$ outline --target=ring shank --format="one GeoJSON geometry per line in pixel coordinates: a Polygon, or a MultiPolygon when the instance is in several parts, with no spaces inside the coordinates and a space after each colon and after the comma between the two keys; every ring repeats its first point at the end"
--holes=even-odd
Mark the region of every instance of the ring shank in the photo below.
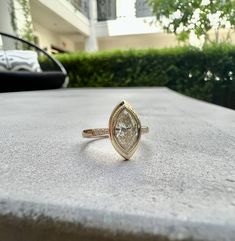
{"type": "MultiPolygon", "coordinates": [[[[85,138],[92,138],[105,137],[109,137],[109,129],[107,128],[97,128],[93,129],[86,129],[82,131],[82,136],[85,138]]],[[[141,130],[142,135],[143,133],[147,133],[149,132],[149,128],[145,126],[143,126],[142,125],[141,130]]]]}

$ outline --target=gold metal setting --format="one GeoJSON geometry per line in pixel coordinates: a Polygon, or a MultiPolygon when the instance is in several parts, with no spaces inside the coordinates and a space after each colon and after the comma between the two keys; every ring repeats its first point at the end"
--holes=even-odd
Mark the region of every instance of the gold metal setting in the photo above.
{"type": "Polygon", "coordinates": [[[142,127],[139,118],[137,114],[133,108],[127,101],[124,100],[116,106],[113,111],[109,119],[109,128],[105,128],[87,129],[82,132],[83,137],[87,138],[110,137],[111,142],[116,151],[123,157],[127,160],[131,158],[131,157],[135,152],[138,146],[141,136],[141,134],[146,133],[149,131],[148,127],[142,127]]]}

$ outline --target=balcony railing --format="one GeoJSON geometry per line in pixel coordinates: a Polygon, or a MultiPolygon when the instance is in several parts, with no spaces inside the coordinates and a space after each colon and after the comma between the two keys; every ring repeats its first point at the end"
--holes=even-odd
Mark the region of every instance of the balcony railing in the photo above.
{"type": "Polygon", "coordinates": [[[88,18],[89,18],[89,0],[67,0],[75,9],[75,10],[79,11],[83,14],[88,18]]]}
{"type": "MultiPolygon", "coordinates": [[[[125,1],[115,0],[97,0],[97,9],[98,21],[103,21],[116,19],[116,18],[120,17],[120,16],[117,16],[117,3],[120,8],[126,9],[122,5],[126,3],[125,1]]],[[[130,9],[129,14],[132,10],[132,16],[141,17],[143,17],[152,16],[152,12],[150,7],[147,2],[147,0],[128,0],[133,2],[133,9],[130,9]]],[[[125,14],[127,15],[125,10],[125,13],[121,13],[121,16],[122,17],[127,17],[129,16],[124,16],[125,14]]]]}

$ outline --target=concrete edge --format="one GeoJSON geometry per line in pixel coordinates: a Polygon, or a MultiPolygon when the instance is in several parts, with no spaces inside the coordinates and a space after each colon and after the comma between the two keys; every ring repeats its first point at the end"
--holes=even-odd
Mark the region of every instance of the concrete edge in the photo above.
{"type": "Polygon", "coordinates": [[[16,236],[12,240],[17,241],[16,237],[22,237],[18,240],[36,240],[40,235],[44,235],[43,240],[65,240],[64,238],[68,236],[71,241],[75,240],[79,237],[84,238],[81,240],[94,240],[94,238],[105,240],[150,240],[157,240],[162,241],[175,240],[213,240],[224,241],[234,240],[235,234],[235,226],[221,225],[203,223],[189,222],[188,220],[182,221],[175,220],[157,219],[153,217],[146,217],[139,215],[131,215],[127,214],[123,215],[116,213],[99,210],[90,210],[77,207],[71,207],[61,206],[57,204],[52,205],[27,202],[20,200],[12,200],[0,198],[0,240],[6,240],[6,235],[11,235],[13,232],[16,236]],[[51,239],[51,235],[56,239],[51,239]]]}

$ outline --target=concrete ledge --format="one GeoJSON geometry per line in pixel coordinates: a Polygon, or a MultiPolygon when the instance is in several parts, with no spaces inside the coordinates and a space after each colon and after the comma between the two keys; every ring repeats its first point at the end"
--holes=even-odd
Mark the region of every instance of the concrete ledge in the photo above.
{"type": "Polygon", "coordinates": [[[235,112],[231,110],[195,100],[178,94],[165,88],[134,88],[132,89],[74,89],[11,93],[4,93],[0,95],[0,224],[0,240],[118,240],[234,240],[235,230],[235,112]],[[150,126],[150,133],[143,136],[138,150],[131,161],[125,162],[116,154],[108,139],[103,139],[98,141],[82,139],[81,134],[82,129],[93,127],[106,127],[111,110],[121,99],[125,99],[131,103],[140,115],[142,124],[150,126]]]}

